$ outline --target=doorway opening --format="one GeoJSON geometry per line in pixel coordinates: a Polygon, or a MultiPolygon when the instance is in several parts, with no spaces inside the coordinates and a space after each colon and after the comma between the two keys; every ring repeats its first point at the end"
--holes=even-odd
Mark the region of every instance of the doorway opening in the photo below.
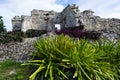
{"type": "Polygon", "coordinates": [[[62,29],[61,28],[60,24],[55,24],[55,28],[58,30],[62,29]]]}

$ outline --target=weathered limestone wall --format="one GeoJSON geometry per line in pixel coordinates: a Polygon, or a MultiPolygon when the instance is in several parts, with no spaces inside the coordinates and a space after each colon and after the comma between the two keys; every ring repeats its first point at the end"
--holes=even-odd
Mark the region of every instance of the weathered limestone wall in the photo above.
{"type": "Polygon", "coordinates": [[[50,31],[54,30],[55,26],[55,24],[60,24],[61,22],[61,13],[56,12],[52,11],[37,10],[35,9],[31,11],[31,16],[24,16],[26,15],[19,16],[15,16],[12,20],[13,31],[14,30],[20,30],[24,32],[25,32],[30,29],[45,30],[50,31]]]}
{"type": "Polygon", "coordinates": [[[62,17],[61,24],[61,28],[70,27],[75,27],[80,25],[78,21],[79,16],[78,18],[80,11],[79,13],[78,5],[77,7],[74,3],[73,5],[69,5],[62,11],[61,16],[62,17]]]}
{"type": "Polygon", "coordinates": [[[81,18],[79,18],[82,23],[84,24],[84,28],[87,30],[96,30],[100,29],[101,23],[100,25],[99,18],[99,17],[94,16],[92,11],[90,10],[86,10],[82,12],[81,12],[79,17],[81,18]],[[88,28],[88,26],[89,26],[89,27],[88,28]]]}
{"type": "Polygon", "coordinates": [[[101,32],[101,38],[102,38],[106,37],[108,40],[116,42],[119,38],[120,40],[120,19],[110,18],[112,19],[106,18],[102,18],[98,16],[93,15],[94,12],[90,10],[86,10],[86,11],[81,12],[79,17],[81,18],[79,18],[82,23],[83,24],[85,29],[89,31],[97,31],[101,32]]]}
{"type": "Polygon", "coordinates": [[[30,59],[30,56],[34,51],[35,50],[34,43],[35,42],[37,38],[27,38],[23,41],[25,42],[21,42],[11,43],[6,45],[0,44],[0,61],[2,61],[8,59],[12,59],[18,61],[25,61],[30,59]]]}
{"type": "Polygon", "coordinates": [[[32,29],[31,18],[30,16],[25,16],[23,15],[21,16],[22,20],[22,24],[21,29],[24,33],[25,32],[29,29],[32,29]]]}
{"type": "Polygon", "coordinates": [[[86,10],[82,12],[81,11],[79,18],[82,23],[83,23],[85,29],[91,31],[96,31],[103,30],[113,33],[120,34],[120,19],[112,18],[111,19],[107,18],[102,18],[98,16],[93,15],[94,12],[90,10],[86,10]]]}
{"type": "Polygon", "coordinates": [[[22,21],[21,17],[17,16],[15,16],[12,20],[13,31],[16,30],[21,30],[22,25],[22,21]]]}
{"type": "Polygon", "coordinates": [[[52,19],[55,18],[56,14],[57,16],[57,13],[53,11],[49,11],[37,10],[33,9],[35,10],[31,11],[32,27],[32,29],[45,30],[51,31],[53,26],[52,23],[52,19]]]}

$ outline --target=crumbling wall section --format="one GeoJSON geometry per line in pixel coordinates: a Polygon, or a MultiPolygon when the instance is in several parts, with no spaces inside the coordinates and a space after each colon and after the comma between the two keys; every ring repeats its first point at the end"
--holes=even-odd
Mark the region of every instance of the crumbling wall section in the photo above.
{"type": "Polygon", "coordinates": [[[90,10],[86,10],[82,12],[81,11],[79,18],[79,19],[83,24],[85,29],[89,31],[95,31],[104,30],[112,32],[119,34],[120,32],[120,19],[113,18],[109,19],[111,18],[102,18],[98,16],[93,15],[94,12],[90,10]]]}
{"type": "Polygon", "coordinates": [[[15,16],[12,20],[13,31],[16,30],[21,30],[22,24],[22,20],[20,16],[15,16]]]}
{"type": "Polygon", "coordinates": [[[32,29],[44,30],[51,31],[53,28],[53,24],[52,19],[56,17],[57,13],[58,12],[50,11],[37,10],[33,10],[31,13],[32,23],[32,29]]]}

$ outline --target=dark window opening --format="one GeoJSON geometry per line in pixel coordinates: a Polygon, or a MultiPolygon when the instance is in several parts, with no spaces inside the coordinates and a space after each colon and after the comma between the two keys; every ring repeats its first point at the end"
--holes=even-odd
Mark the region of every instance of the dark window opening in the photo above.
{"type": "Polygon", "coordinates": [[[48,16],[51,14],[47,13],[43,15],[48,16]]]}
{"type": "Polygon", "coordinates": [[[81,29],[84,29],[84,27],[83,23],[79,20],[78,19],[79,26],[77,26],[81,29]]]}
{"type": "Polygon", "coordinates": [[[48,18],[43,19],[46,21],[47,21],[50,19],[48,18]]]}

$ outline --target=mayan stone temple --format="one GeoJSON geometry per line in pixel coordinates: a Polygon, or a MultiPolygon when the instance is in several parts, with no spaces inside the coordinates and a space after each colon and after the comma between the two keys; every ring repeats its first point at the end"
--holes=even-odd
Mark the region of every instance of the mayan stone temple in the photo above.
{"type": "Polygon", "coordinates": [[[61,29],[65,28],[74,27],[83,27],[84,24],[84,29],[91,31],[106,30],[108,30],[115,33],[120,34],[120,19],[112,18],[102,18],[98,16],[95,16],[93,11],[91,10],[86,10],[82,12],[80,12],[79,7],[75,4],[71,4],[73,5],[68,5],[68,6],[64,8],[62,12],[48,11],[41,10],[37,10],[35,9],[31,11],[31,16],[15,16],[12,20],[13,31],[14,30],[20,30],[24,32],[30,29],[43,30],[51,31],[55,29],[55,25],[58,24],[59,24],[61,29]]]}

